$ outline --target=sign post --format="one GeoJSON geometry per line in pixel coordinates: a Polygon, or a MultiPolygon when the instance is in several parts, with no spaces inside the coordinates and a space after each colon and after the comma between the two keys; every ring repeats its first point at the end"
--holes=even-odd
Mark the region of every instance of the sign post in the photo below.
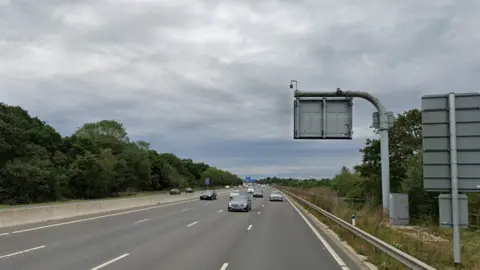
{"type": "MultiPolygon", "coordinates": [[[[389,213],[390,176],[388,131],[393,125],[393,113],[387,112],[380,100],[367,92],[353,91],[343,91],[339,88],[334,92],[305,92],[295,89],[294,94],[295,99],[294,104],[294,139],[347,140],[351,140],[353,132],[353,97],[361,98],[366,100],[376,107],[378,113],[374,115],[374,126],[376,121],[380,133],[381,151],[382,191],[382,200],[384,213],[389,213]]],[[[290,86],[293,90],[294,82],[297,88],[297,81],[292,80],[290,86]]]]}
{"type": "Polygon", "coordinates": [[[441,220],[441,226],[453,228],[454,263],[458,266],[461,262],[460,245],[460,227],[468,227],[468,201],[464,199],[460,201],[459,197],[466,198],[464,194],[458,192],[480,192],[480,93],[450,93],[446,95],[428,95],[422,96],[423,163],[424,190],[432,192],[447,192],[451,194],[440,194],[439,199],[440,216],[444,216],[446,220],[441,220]],[[450,203],[444,203],[444,198],[450,196],[450,203]]]}
{"type": "Polygon", "coordinates": [[[209,184],[210,186],[210,179],[207,177],[205,180],[205,188],[206,190],[209,184]]]}

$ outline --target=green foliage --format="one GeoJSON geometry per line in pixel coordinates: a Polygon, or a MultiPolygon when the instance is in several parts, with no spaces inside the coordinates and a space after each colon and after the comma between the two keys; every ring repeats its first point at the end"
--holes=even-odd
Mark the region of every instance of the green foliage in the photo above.
{"type": "Polygon", "coordinates": [[[36,118],[31,118],[28,112],[17,106],[9,106],[0,102],[0,203],[21,204],[72,199],[93,199],[117,196],[125,192],[154,191],[170,188],[198,187],[203,185],[204,177],[210,177],[215,185],[231,185],[241,183],[241,178],[203,163],[197,163],[189,159],[181,159],[171,153],[160,153],[150,148],[150,143],[143,141],[131,142],[126,129],[121,123],[114,120],[105,120],[93,123],[86,123],[71,136],[63,138],[55,129],[36,118]]]}
{"type": "Polygon", "coordinates": [[[322,187],[331,187],[332,183],[330,180],[325,178],[321,179],[306,179],[302,180],[293,178],[286,178],[270,177],[266,177],[268,178],[261,179],[257,181],[260,184],[272,184],[291,187],[301,187],[305,188],[322,187]]]}
{"type": "MultiPolygon", "coordinates": [[[[439,194],[426,193],[423,189],[422,137],[421,115],[421,111],[417,109],[413,109],[397,115],[393,126],[389,132],[390,162],[390,174],[391,192],[407,193],[409,196],[411,211],[411,217],[414,219],[424,219],[426,215],[431,219],[435,219],[438,212],[437,209],[438,202],[434,197],[439,194]]],[[[350,171],[345,168],[337,175],[333,178],[334,188],[339,196],[346,197],[363,198],[370,203],[374,205],[380,205],[382,192],[381,181],[381,170],[380,143],[379,139],[367,139],[364,148],[359,151],[362,153],[362,163],[356,166],[350,171]]]]}

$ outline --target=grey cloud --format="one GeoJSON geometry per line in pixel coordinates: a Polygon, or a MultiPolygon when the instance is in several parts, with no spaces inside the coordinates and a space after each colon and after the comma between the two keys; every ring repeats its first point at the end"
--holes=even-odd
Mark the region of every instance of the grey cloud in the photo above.
{"type": "Polygon", "coordinates": [[[58,0],[32,1],[18,0],[0,10],[0,88],[9,90],[0,92],[3,101],[20,105],[49,122],[67,136],[85,122],[109,118],[123,120],[133,138],[147,138],[155,149],[213,163],[225,168],[237,168],[240,175],[251,166],[258,175],[270,168],[279,176],[332,176],[343,164],[352,165],[361,158],[358,150],[364,143],[362,136],[367,136],[374,107],[364,101],[356,100],[354,110],[355,127],[363,130],[349,142],[316,141],[293,141],[292,136],[292,111],[293,93],[287,86],[291,79],[297,79],[301,90],[360,90],[372,92],[393,112],[400,113],[413,107],[419,107],[421,94],[457,91],[476,91],[480,54],[478,47],[480,40],[475,34],[479,19],[480,2],[444,0],[432,2],[404,1],[394,3],[381,1],[345,1],[341,3],[309,0],[247,1],[225,1],[211,0],[186,3],[179,1],[167,6],[163,3],[89,0],[62,1],[58,0]],[[57,15],[60,9],[72,16],[82,11],[81,7],[90,8],[93,20],[70,25],[57,15]],[[45,65],[37,48],[41,47],[54,49],[59,48],[64,52],[59,57],[68,65],[56,67],[56,54],[44,61],[53,61],[45,65]],[[2,60],[11,64],[11,68],[2,65],[2,60]],[[55,47],[49,47],[51,41],[57,42],[55,47]]]}

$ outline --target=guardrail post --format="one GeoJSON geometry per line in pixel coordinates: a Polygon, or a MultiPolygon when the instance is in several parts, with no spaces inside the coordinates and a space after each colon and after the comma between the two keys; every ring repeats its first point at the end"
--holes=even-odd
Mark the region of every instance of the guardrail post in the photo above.
{"type": "Polygon", "coordinates": [[[353,214],[351,218],[352,226],[356,226],[355,214],[354,216],[353,214]]]}

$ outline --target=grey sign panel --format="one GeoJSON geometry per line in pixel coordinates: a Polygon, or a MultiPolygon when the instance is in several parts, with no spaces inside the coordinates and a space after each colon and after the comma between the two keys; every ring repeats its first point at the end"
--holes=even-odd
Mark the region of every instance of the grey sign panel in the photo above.
{"type": "MultiPolygon", "coordinates": [[[[452,194],[439,194],[439,219],[440,227],[449,228],[453,228],[453,221],[452,214],[453,216],[452,207],[452,194]]],[[[468,228],[468,197],[464,194],[458,194],[459,210],[459,224],[461,228],[468,228]]]]}
{"type": "MultiPolygon", "coordinates": [[[[422,112],[423,146],[424,188],[429,191],[449,191],[451,186],[450,169],[450,147],[448,95],[430,95],[422,97],[422,112]]],[[[480,93],[466,93],[464,94],[456,94],[455,104],[456,124],[456,138],[457,148],[458,182],[459,192],[480,192],[480,93]]]]}
{"type": "Polygon", "coordinates": [[[297,98],[294,102],[294,139],[352,139],[352,127],[353,121],[352,98],[297,98]]]}
{"type": "MultiPolygon", "coordinates": [[[[374,112],[372,115],[373,123],[373,128],[379,129],[380,127],[380,119],[379,114],[378,112],[374,112]]],[[[391,128],[393,127],[395,118],[394,117],[393,112],[386,112],[388,123],[388,127],[391,128]]]]}

